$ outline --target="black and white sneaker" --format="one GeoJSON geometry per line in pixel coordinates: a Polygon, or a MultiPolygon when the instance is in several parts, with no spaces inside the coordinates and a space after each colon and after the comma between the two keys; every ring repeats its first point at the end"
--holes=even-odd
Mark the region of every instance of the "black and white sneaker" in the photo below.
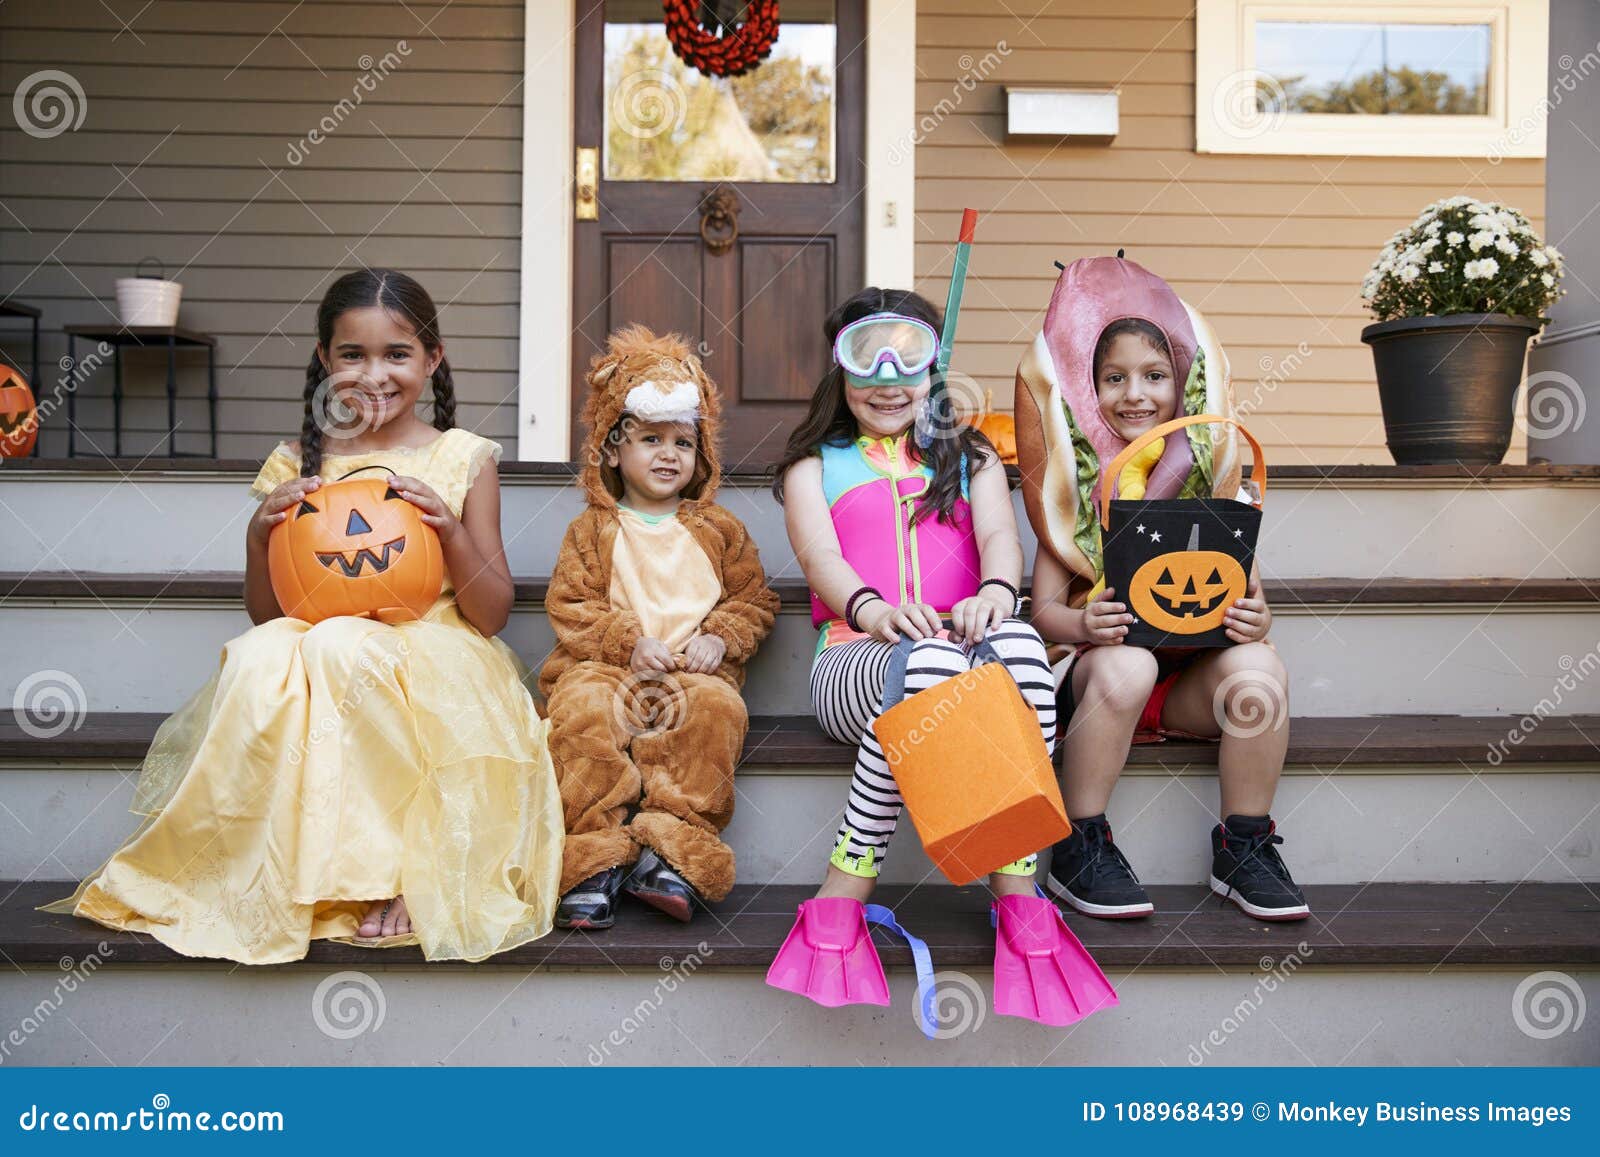
{"type": "Polygon", "coordinates": [[[1247,914],[1266,921],[1293,921],[1307,918],[1311,914],[1301,891],[1275,847],[1283,842],[1269,817],[1248,817],[1232,815],[1212,831],[1213,863],[1209,884],[1214,893],[1233,902],[1247,914]]]}
{"type": "Polygon", "coordinates": [[[1109,919],[1137,918],[1150,915],[1154,910],[1153,904],[1122,852],[1113,843],[1111,830],[1105,816],[1101,815],[1072,821],[1074,830],[1068,838],[1054,845],[1051,866],[1044,883],[1050,892],[1084,914],[1109,919]]]}
{"type": "Polygon", "coordinates": [[[624,884],[624,889],[632,896],[682,922],[690,921],[699,898],[692,886],[652,849],[647,848],[642,851],[637,863],[624,884]]]}
{"type": "Polygon", "coordinates": [[[625,874],[623,867],[613,867],[594,874],[577,884],[560,899],[554,921],[555,927],[588,930],[608,929],[614,924],[616,902],[625,874]]]}

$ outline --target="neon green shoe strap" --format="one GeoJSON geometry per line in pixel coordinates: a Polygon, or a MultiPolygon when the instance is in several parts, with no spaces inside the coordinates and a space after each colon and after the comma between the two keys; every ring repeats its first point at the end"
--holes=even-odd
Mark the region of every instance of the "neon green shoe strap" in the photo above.
{"type": "Polygon", "coordinates": [[[1016,876],[1030,876],[1035,873],[1037,862],[1037,855],[1033,854],[1018,860],[997,869],[997,874],[1016,876]]]}
{"type": "Polygon", "coordinates": [[[848,849],[854,833],[847,827],[837,842],[829,860],[830,865],[847,874],[860,878],[875,879],[879,874],[879,866],[876,860],[876,849],[870,848],[862,855],[851,854],[848,849]]]}

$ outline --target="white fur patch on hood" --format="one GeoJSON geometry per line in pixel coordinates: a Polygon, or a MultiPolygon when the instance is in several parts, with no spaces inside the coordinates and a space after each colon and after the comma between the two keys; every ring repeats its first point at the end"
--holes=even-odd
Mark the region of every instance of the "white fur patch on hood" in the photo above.
{"type": "Polygon", "coordinates": [[[641,421],[660,422],[698,423],[700,417],[700,389],[695,381],[686,379],[672,383],[670,389],[653,380],[646,380],[631,388],[625,397],[624,410],[641,421]]]}

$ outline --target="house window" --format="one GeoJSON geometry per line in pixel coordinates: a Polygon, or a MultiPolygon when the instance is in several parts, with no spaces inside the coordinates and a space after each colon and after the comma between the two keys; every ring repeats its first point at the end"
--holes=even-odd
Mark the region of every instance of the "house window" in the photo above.
{"type": "Polygon", "coordinates": [[[1197,10],[1195,99],[1197,151],[1218,153],[1512,157],[1544,155],[1549,11],[1545,0],[1502,0],[1498,3],[1446,3],[1429,0],[1404,4],[1349,0],[1342,4],[1256,3],[1249,0],[1201,0],[1197,10]]]}

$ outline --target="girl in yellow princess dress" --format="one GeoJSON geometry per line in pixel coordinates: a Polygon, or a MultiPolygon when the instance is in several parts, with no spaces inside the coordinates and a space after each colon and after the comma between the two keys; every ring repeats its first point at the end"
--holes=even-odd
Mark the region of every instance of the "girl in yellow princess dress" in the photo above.
{"type": "Polygon", "coordinates": [[[225,645],[218,674],[161,726],[143,766],[133,810],[147,817],[132,837],[69,898],[47,908],[152,936],[182,954],[267,965],[301,959],[315,938],[383,947],[419,943],[426,958],[479,960],[545,935],[552,923],[562,858],[563,818],[545,733],[513,651],[494,636],[507,622],[514,595],[499,526],[498,445],[454,426],[454,389],[432,300],[420,284],[396,270],[362,269],[336,280],[319,305],[317,350],[307,369],[302,437],[273,451],[252,488],[261,503],[248,528],[245,604],[256,626],[225,645]],[[273,527],[316,500],[319,485],[370,466],[392,470],[391,486],[440,536],[446,574],[442,593],[421,619],[394,624],[337,616],[313,625],[283,615],[267,574],[267,542],[273,527]],[[414,410],[430,384],[434,408],[431,427],[414,410]]]}

